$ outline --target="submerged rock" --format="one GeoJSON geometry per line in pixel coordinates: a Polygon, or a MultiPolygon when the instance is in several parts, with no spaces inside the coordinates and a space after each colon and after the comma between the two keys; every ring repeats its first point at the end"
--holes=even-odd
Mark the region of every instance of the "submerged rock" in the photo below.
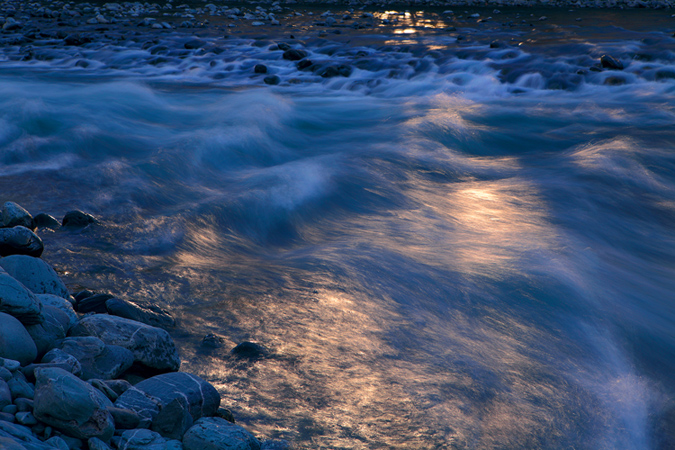
{"type": "Polygon", "coordinates": [[[180,359],[175,345],[168,332],[162,329],[124,318],[102,314],[83,317],[70,331],[70,336],[95,336],[108,345],[117,345],[131,351],[136,361],[150,368],[165,371],[177,371],[180,366],[180,359]]]}
{"type": "Polygon", "coordinates": [[[268,356],[270,352],[266,347],[260,344],[246,341],[239,344],[234,348],[232,349],[231,353],[238,357],[253,359],[263,358],[268,356]]]}
{"type": "Polygon", "coordinates": [[[309,55],[306,51],[298,49],[288,49],[290,50],[286,50],[283,54],[283,58],[287,60],[293,61],[297,61],[307,57],[309,55]]]}
{"type": "Polygon", "coordinates": [[[35,225],[38,229],[48,228],[49,229],[56,230],[61,227],[61,223],[57,219],[50,215],[44,213],[40,213],[33,218],[35,225]]]}
{"type": "Polygon", "coordinates": [[[149,325],[166,329],[176,327],[176,322],[171,314],[158,306],[148,303],[140,304],[113,297],[109,299],[105,302],[106,309],[109,314],[141,322],[149,325]]]}
{"type": "Polygon", "coordinates": [[[41,259],[35,257],[24,255],[12,255],[0,259],[0,266],[10,275],[35,294],[50,294],[69,299],[70,295],[65,285],[52,267],[47,263],[41,259]]]}
{"type": "Polygon", "coordinates": [[[29,212],[19,205],[13,202],[6,202],[3,206],[2,210],[0,227],[9,228],[17,226],[22,226],[31,230],[35,230],[36,228],[34,220],[29,212]]]}
{"type": "Polygon", "coordinates": [[[242,427],[231,423],[223,419],[215,417],[201,418],[186,432],[183,438],[183,445],[185,450],[261,450],[260,442],[250,433],[242,427]]]}
{"type": "Polygon", "coordinates": [[[6,228],[0,229],[0,256],[19,255],[27,255],[37,257],[41,256],[44,248],[42,241],[34,232],[27,228],[22,226],[16,226],[12,228],[6,228]]]}
{"type": "Polygon", "coordinates": [[[0,357],[19,361],[23,366],[31,363],[37,358],[37,348],[33,340],[28,332],[21,322],[11,315],[4,313],[0,313],[0,357]]]}
{"type": "Polygon", "coordinates": [[[600,59],[600,63],[603,68],[614,70],[624,70],[624,65],[618,60],[609,55],[602,55],[600,59]]]}
{"type": "Polygon", "coordinates": [[[109,399],[103,394],[92,386],[66,371],[58,368],[41,368],[36,371],[36,389],[34,401],[34,414],[37,419],[73,437],[86,440],[92,437],[96,437],[108,442],[114,433],[114,420],[106,408],[113,405],[109,399]]]}
{"type": "MultiPolygon", "coordinates": [[[[70,228],[83,228],[91,224],[98,223],[94,216],[91,215],[78,210],[74,210],[66,213],[62,221],[62,226],[70,228]]],[[[73,45],[78,45],[76,44],[70,44],[73,45]]]]}

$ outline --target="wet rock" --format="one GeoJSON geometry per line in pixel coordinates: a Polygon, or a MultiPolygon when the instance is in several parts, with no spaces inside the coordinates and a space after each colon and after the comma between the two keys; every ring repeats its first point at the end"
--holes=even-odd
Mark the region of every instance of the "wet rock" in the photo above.
{"type": "Polygon", "coordinates": [[[254,68],[254,73],[259,74],[264,74],[268,72],[267,66],[266,66],[262,64],[256,64],[254,68]]]}
{"type": "Polygon", "coordinates": [[[78,210],[74,210],[66,213],[62,221],[62,226],[70,228],[83,228],[91,224],[98,223],[94,216],[91,215],[78,210]]]}
{"type": "Polygon", "coordinates": [[[101,379],[106,380],[116,378],[130,368],[134,361],[134,355],[132,351],[126,348],[116,345],[107,345],[100,339],[94,336],[71,337],[62,340],[59,344],[59,349],[77,359],[81,365],[82,370],[81,378],[85,380],[94,379],[101,379]]]}
{"type": "Polygon", "coordinates": [[[35,226],[39,229],[43,229],[45,228],[55,230],[59,229],[61,226],[57,219],[50,215],[43,213],[41,213],[36,215],[33,219],[34,219],[35,226]]]}
{"type": "Polygon", "coordinates": [[[603,83],[605,85],[614,86],[618,86],[626,84],[626,79],[622,77],[618,76],[610,76],[605,79],[603,83]]]}
{"type": "Polygon", "coordinates": [[[95,436],[106,442],[112,437],[114,430],[113,418],[106,408],[113,405],[100,391],[64,370],[55,368],[40,369],[36,370],[36,389],[34,403],[34,414],[37,419],[61,431],[70,436],[80,439],[88,439],[95,436]]]}
{"type": "Polygon", "coordinates": [[[99,314],[83,317],[75,326],[70,329],[70,336],[96,336],[108,345],[118,345],[131,351],[134,355],[135,361],[150,368],[162,371],[176,371],[180,366],[180,359],[175,345],[169,334],[165,330],[138,322],[120,317],[99,314]]]}
{"type": "Polygon", "coordinates": [[[42,313],[44,319],[43,323],[26,326],[26,329],[33,340],[37,348],[37,353],[38,357],[42,357],[46,353],[53,348],[57,341],[65,338],[69,327],[70,319],[66,313],[55,307],[51,306],[43,306],[42,313]]]}
{"type": "Polygon", "coordinates": [[[22,284],[6,273],[0,273],[0,311],[9,314],[13,316],[26,325],[41,323],[44,319],[41,313],[42,309],[42,305],[37,297],[27,289],[22,284]]]}
{"type": "Polygon", "coordinates": [[[280,79],[278,76],[274,75],[272,75],[265,77],[263,80],[265,84],[272,85],[277,85],[280,83],[280,79]]]}
{"type": "Polygon", "coordinates": [[[70,301],[62,297],[56,295],[48,294],[36,294],[37,299],[42,303],[43,307],[49,306],[57,308],[63,312],[68,317],[68,321],[67,330],[79,321],[79,317],[75,311],[70,301]]]}
{"type": "Polygon", "coordinates": [[[17,226],[22,226],[31,230],[35,230],[36,228],[34,220],[29,212],[19,205],[13,202],[6,202],[2,208],[2,213],[0,217],[0,227],[9,228],[17,226]]]}
{"type": "Polygon", "coordinates": [[[78,301],[76,305],[78,313],[88,313],[92,312],[99,313],[107,313],[106,302],[110,299],[114,297],[110,294],[96,294],[85,298],[78,301]]]}
{"type": "Polygon", "coordinates": [[[35,294],[49,294],[56,295],[63,298],[69,298],[70,295],[64,283],[50,265],[41,259],[35,257],[23,255],[12,255],[0,259],[0,265],[7,273],[18,281],[35,294]]]}
{"type": "Polygon", "coordinates": [[[167,404],[162,406],[159,412],[152,421],[151,429],[159,433],[163,436],[173,439],[181,439],[185,433],[194,423],[189,411],[189,406],[185,397],[176,397],[167,404]]]}
{"type": "Polygon", "coordinates": [[[114,439],[117,448],[128,450],[184,450],[180,441],[168,439],[163,437],[158,433],[145,429],[126,430],[118,437],[114,439]]]}
{"type": "Polygon", "coordinates": [[[285,440],[266,440],[261,443],[261,450],[293,450],[294,446],[289,442],[285,440]]]}
{"type": "Polygon", "coordinates": [[[149,303],[140,304],[116,298],[111,298],[105,302],[106,309],[109,314],[141,322],[149,325],[166,329],[172,328],[176,326],[176,322],[171,314],[160,307],[149,303]]]}
{"type": "Polygon", "coordinates": [[[331,65],[322,68],[317,71],[318,75],[324,78],[330,78],[338,76],[348,77],[351,75],[352,71],[351,67],[344,65],[331,65]]]}
{"type": "Polygon", "coordinates": [[[96,293],[89,290],[83,290],[78,292],[74,295],[74,299],[76,304],[80,302],[80,301],[84,299],[92,296],[96,294],[96,293]]]}
{"type": "Polygon", "coordinates": [[[14,317],[5,313],[0,313],[0,357],[7,358],[19,361],[23,365],[32,363],[37,358],[37,348],[30,335],[22,323],[14,317]]]}
{"type": "Polygon", "coordinates": [[[0,256],[19,255],[27,255],[37,257],[41,256],[44,248],[42,241],[34,232],[23,226],[15,226],[17,227],[0,229],[0,256]]]}
{"type": "Polygon", "coordinates": [[[63,39],[66,46],[80,46],[91,42],[92,40],[91,38],[87,36],[75,35],[69,35],[63,39]]]}
{"type": "Polygon", "coordinates": [[[655,75],[655,79],[658,81],[670,79],[675,79],[675,71],[673,70],[666,69],[662,69],[657,71],[655,75]]]}
{"type": "Polygon", "coordinates": [[[284,42],[279,42],[277,45],[278,49],[283,51],[287,51],[291,49],[291,46],[288,44],[284,42]]]}
{"type": "Polygon", "coordinates": [[[609,55],[602,55],[600,59],[600,63],[602,67],[607,69],[614,70],[623,70],[625,65],[618,60],[609,55]]]}
{"type": "Polygon", "coordinates": [[[288,49],[290,50],[286,50],[283,54],[283,58],[287,60],[293,61],[297,61],[307,57],[309,55],[306,51],[298,49],[288,49]]]}
{"type": "Polygon", "coordinates": [[[203,41],[198,39],[193,39],[184,43],[184,48],[187,49],[197,49],[202,48],[207,44],[203,41]]]}
{"type": "Polygon", "coordinates": [[[200,418],[185,434],[183,438],[183,445],[185,450],[260,450],[261,447],[259,441],[250,433],[240,426],[231,423],[223,419],[215,417],[200,418]]]}
{"type": "Polygon", "coordinates": [[[223,337],[210,333],[205,335],[201,342],[201,346],[207,348],[220,348],[224,345],[225,341],[223,337]]]}
{"type": "Polygon", "coordinates": [[[234,416],[230,410],[226,408],[225,408],[220,407],[216,412],[215,417],[219,417],[226,420],[231,423],[236,423],[234,416]]]}
{"type": "Polygon", "coordinates": [[[267,357],[269,354],[269,349],[262,345],[257,343],[251,342],[246,341],[239,344],[234,348],[232,349],[231,353],[238,357],[252,359],[257,359],[267,357]]]}

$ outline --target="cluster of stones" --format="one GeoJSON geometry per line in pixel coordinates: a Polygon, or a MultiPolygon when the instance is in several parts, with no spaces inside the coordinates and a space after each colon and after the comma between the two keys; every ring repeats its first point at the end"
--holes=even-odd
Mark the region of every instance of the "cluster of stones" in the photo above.
{"type": "Polygon", "coordinates": [[[0,448],[10,450],[90,449],[161,450],[278,449],[289,448],[284,441],[260,441],[243,428],[234,424],[230,411],[220,407],[220,395],[210,383],[193,374],[180,372],[180,359],[175,345],[166,328],[176,325],[171,315],[157,307],[136,304],[106,295],[84,291],[72,296],[53,268],[39,257],[42,252],[42,242],[35,233],[39,226],[84,227],[97,223],[93,217],[80,212],[69,213],[60,224],[49,216],[32,216],[16,203],[4,203],[0,220],[0,247],[3,256],[0,260],[0,448]]]}

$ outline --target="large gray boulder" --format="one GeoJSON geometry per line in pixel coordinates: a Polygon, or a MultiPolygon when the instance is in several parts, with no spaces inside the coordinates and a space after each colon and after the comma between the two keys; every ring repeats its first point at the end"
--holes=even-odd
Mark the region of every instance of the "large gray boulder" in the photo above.
{"type": "Polygon", "coordinates": [[[12,255],[0,259],[0,266],[10,275],[35,294],[51,294],[66,298],[70,295],[65,285],[52,267],[40,258],[24,255],[12,255]]]}
{"type": "Polygon", "coordinates": [[[58,344],[59,349],[75,357],[80,363],[82,369],[81,378],[85,380],[94,379],[100,379],[104,380],[115,379],[131,367],[134,361],[134,355],[130,350],[116,345],[107,345],[99,338],[92,336],[80,336],[78,337],[67,337],[58,344]]]}
{"type": "Polygon", "coordinates": [[[95,437],[108,442],[114,433],[114,420],[106,408],[112,406],[110,400],[102,393],[87,383],[66,371],[58,368],[40,368],[35,370],[36,380],[36,388],[33,413],[37,419],[61,431],[66,435],[85,440],[95,437]]]}
{"type": "Polygon", "coordinates": [[[41,324],[29,325],[25,327],[37,347],[38,357],[41,357],[55,346],[58,341],[66,337],[70,320],[67,314],[58,308],[51,306],[43,306],[42,313],[44,320],[41,324]]]}
{"type": "Polygon", "coordinates": [[[58,308],[65,313],[68,317],[68,329],[77,323],[80,319],[79,315],[75,311],[71,302],[64,298],[56,295],[50,294],[35,294],[36,298],[41,302],[43,306],[52,306],[58,308]]]}
{"type": "Polygon", "coordinates": [[[0,227],[9,228],[17,226],[22,226],[32,230],[36,228],[33,218],[29,212],[15,202],[6,202],[2,208],[2,213],[0,216],[0,227]]]}
{"type": "Polygon", "coordinates": [[[27,325],[40,323],[45,319],[41,314],[42,305],[38,298],[31,292],[27,289],[22,284],[6,273],[0,273],[0,311],[12,315],[27,325]]]}
{"type": "Polygon", "coordinates": [[[42,241],[34,232],[27,228],[22,226],[16,226],[12,228],[0,228],[0,256],[6,256],[19,254],[40,257],[44,249],[42,241]]]}
{"type": "Polygon", "coordinates": [[[260,442],[250,433],[242,427],[231,423],[223,419],[216,417],[206,417],[198,420],[185,434],[183,438],[183,442],[184,450],[261,450],[260,442]]]}
{"type": "Polygon", "coordinates": [[[96,336],[108,345],[118,345],[131,351],[134,355],[135,361],[154,369],[162,371],[177,371],[180,366],[180,360],[176,346],[167,331],[128,319],[104,314],[97,314],[84,317],[74,326],[70,330],[70,336],[96,336]]]}
{"type": "Polygon", "coordinates": [[[180,441],[167,439],[155,432],[145,429],[134,429],[125,431],[120,436],[115,438],[117,448],[127,450],[184,450],[180,441]]]}
{"type": "Polygon", "coordinates": [[[208,382],[195,375],[183,372],[177,372],[158,375],[140,382],[120,396],[115,403],[116,407],[135,410],[140,416],[151,419],[151,429],[158,432],[164,436],[179,440],[191,425],[200,418],[215,415],[220,403],[220,397],[216,389],[208,382]]]}
{"type": "Polygon", "coordinates": [[[0,313],[0,357],[18,361],[23,365],[31,364],[37,357],[37,349],[35,344],[29,333],[21,322],[9,314],[0,313]]]}

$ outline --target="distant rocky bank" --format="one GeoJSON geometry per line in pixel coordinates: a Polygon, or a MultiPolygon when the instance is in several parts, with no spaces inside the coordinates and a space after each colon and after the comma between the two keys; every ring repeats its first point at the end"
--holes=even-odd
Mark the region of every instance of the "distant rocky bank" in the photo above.
{"type": "Polygon", "coordinates": [[[176,325],[171,314],[155,305],[135,303],[106,294],[82,291],[72,295],[52,267],[40,258],[45,246],[37,233],[41,228],[60,229],[79,229],[97,224],[95,217],[79,211],[70,211],[60,222],[45,213],[33,216],[16,203],[6,202],[0,216],[0,371],[0,448],[4,450],[107,450],[114,449],[137,450],[230,450],[289,449],[291,445],[284,441],[261,441],[236,423],[230,411],[220,406],[221,400],[218,392],[210,383],[195,375],[179,371],[181,362],[177,349],[168,331],[176,325]]]}

